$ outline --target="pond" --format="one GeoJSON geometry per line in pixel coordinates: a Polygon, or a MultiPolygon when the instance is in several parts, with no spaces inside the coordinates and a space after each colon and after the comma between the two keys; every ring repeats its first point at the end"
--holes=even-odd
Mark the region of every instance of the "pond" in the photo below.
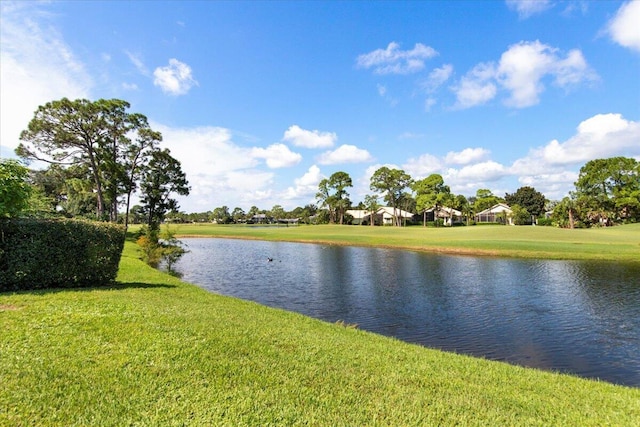
{"type": "Polygon", "coordinates": [[[211,238],[185,239],[189,251],[177,265],[185,280],[214,292],[296,312],[330,322],[342,321],[365,330],[434,348],[548,370],[558,371],[635,387],[640,387],[640,267],[636,264],[572,261],[529,260],[482,257],[439,255],[400,250],[211,238]]]}

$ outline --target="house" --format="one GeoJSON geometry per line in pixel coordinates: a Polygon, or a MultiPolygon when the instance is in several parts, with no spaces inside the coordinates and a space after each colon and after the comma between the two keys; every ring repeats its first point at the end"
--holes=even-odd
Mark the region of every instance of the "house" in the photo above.
{"type": "Polygon", "coordinates": [[[247,222],[251,224],[261,224],[268,223],[272,222],[273,218],[269,217],[265,214],[256,214],[251,217],[247,222]]]}
{"type": "Polygon", "coordinates": [[[354,225],[365,225],[370,224],[371,212],[372,211],[366,210],[352,209],[354,210],[346,210],[346,214],[354,218],[351,223],[354,225]]]}
{"type": "Polygon", "coordinates": [[[443,206],[437,206],[439,207],[434,206],[424,212],[423,218],[426,218],[426,222],[432,222],[437,220],[435,219],[442,219],[445,225],[451,226],[454,223],[462,223],[463,213],[460,211],[449,207],[443,206]]]}
{"type": "MultiPolygon", "coordinates": [[[[352,225],[370,225],[373,217],[374,225],[393,225],[394,211],[393,207],[380,207],[374,212],[366,210],[348,210],[345,212],[353,217],[352,225]]],[[[404,221],[413,221],[414,215],[413,213],[399,209],[395,209],[395,214],[404,221]]]]}
{"type": "Polygon", "coordinates": [[[512,209],[507,205],[503,203],[499,203],[489,208],[484,210],[480,212],[475,214],[475,219],[477,223],[497,223],[513,225],[513,222],[511,217],[512,213],[512,209]]]}
{"type": "MultiPolygon", "coordinates": [[[[383,225],[393,225],[394,211],[394,207],[380,207],[376,212],[376,217],[381,217],[383,225]]],[[[404,221],[412,221],[414,217],[413,213],[397,208],[395,211],[395,215],[404,221]]]]}

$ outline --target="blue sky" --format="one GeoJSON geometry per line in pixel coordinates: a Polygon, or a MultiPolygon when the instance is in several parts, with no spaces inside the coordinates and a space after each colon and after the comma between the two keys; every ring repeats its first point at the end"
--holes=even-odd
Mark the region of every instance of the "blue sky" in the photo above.
{"type": "Polygon", "coordinates": [[[322,1],[178,2],[87,1],[1,2],[0,155],[10,158],[37,106],[58,98],[121,98],[131,103],[131,111],[145,114],[164,138],[163,144],[181,161],[193,189],[190,196],[180,199],[181,210],[198,213],[220,206],[269,209],[278,203],[288,209],[313,202],[319,180],[337,171],[348,171],[354,182],[350,197],[355,204],[371,193],[368,178],[381,165],[402,168],[417,180],[438,172],[455,193],[470,196],[483,187],[501,196],[528,184],[552,199],[560,199],[572,189],[580,167],[589,160],[619,155],[640,158],[640,1],[494,1],[359,2],[322,1]]]}

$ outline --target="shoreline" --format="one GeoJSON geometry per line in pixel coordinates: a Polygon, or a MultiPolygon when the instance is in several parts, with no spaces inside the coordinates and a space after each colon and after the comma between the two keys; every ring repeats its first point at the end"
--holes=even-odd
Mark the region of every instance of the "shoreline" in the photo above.
{"type": "MultiPolygon", "coordinates": [[[[456,256],[490,257],[519,259],[569,261],[583,261],[640,264],[640,250],[638,258],[626,259],[621,259],[614,254],[604,252],[594,255],[587,256],[583,253],[569,253],[556,250],[529,250],[521,248],[512,250],[506,249],[475,248],[456,246],[422,245],[397,244],[397,243],[356,242],[343,239],[332,239],[314,238],[310,239],[290,237],[282,234],[276,235],[257,235],[218,233],[213,234],[199,233],[184,233],[176,232],[175,238],[214,238],[269,241],[295,243],[344,246],[403,250],[434,254],[456,256]]],[[[580,242],[573,245],[579,246],[580,242]]],[[[512,243],[512,241],[503,243],[512,243]]]]}

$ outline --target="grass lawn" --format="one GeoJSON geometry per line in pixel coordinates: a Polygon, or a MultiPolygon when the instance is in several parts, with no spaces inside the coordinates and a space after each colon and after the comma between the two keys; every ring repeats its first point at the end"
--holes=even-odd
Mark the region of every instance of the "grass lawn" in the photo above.
{"type": "MultiPolygon", "coordinates": [[[[217,426],[310,425],[314,426],[411,425],[511,425],[636,426],[640,420],[640,390],[431,350],[340,325],[326,323],[299,315],[213,294],[147,267],[138,259],[135,245],[127,242],[117,285],[107,288],[75,289],[0,294],[0,426],[217,426]]],[[[447,231],[477,233],[485,230],[380,230],[379,239],[399,233],[441,236],[447,231]]],[[[341,228],[318,228],[336,234],[335,242],[342,242],[341,228]]],[[[316,227],[301,227],[290,232],[301,237],[316,227]]],[[[351,227],[353,240],[366,234],[362,227],[351,227]]],[[[624,233],[614,239],[624,247],[624,233]]],[[[257,228],[246,233],[260,233],[257,228]]]]}
{"type": "Polygon", "coordinates": [[[299,226],[274,226],[268,227],[201,224],[171,225],[178,236],[201,236],[308,242],[385,247],[395,247],[417,250],[450,253],[551,259],[579,259],[640,262],[640,224],[636,224],[605,228],[583,229],[562,229],[553,227],[513,226],[484,226],[425,228],[420,226],[402,227],[341,226],[337,225],[299,226]]]}

